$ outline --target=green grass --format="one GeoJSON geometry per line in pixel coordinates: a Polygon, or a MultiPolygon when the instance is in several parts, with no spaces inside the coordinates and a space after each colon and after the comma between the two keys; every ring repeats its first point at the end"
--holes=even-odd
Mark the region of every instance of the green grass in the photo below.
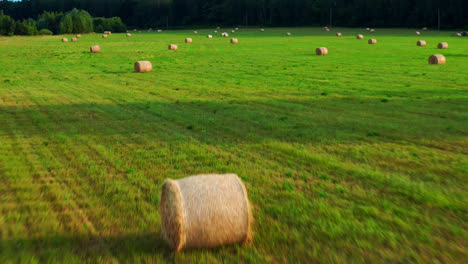
{"type": "Polygon", "coordinates": [[[239,45],[231,45],[228,38],[206,39],[207,29],[194,36],[190,30],[147,34],[112,34],[109,39],[102,39],[100,34],[86,35],[76,43],[60,43],[61,36],[0,38],[0,263],[18,262],[33,263],[57,262],[70,263],[122,262],[233,263],[351,263],[355,262],[422,263],[461,263],[467,258],[468,222],[467,182],[468,162],[468,39],[452,37],[452,32],[422,32],[422,36],[413,36],[414,30],[377,29],[378,45],[367,45],[370,33],[357,29],[335,29],[328,33],[316,28],[266,30],[242,29],[233,36],[239,38],[239,45]],[[187,250],[174,255],[161,239],[159,207],[161,185],[165,179],[213,172],[220,173],[236,172],[245,182],[254,211],[254,238],[251,243],[206,250],[187,250]],[[133,72],[133,63],[139,60],[151,60],[154,69],[153,73],[139,74],[133,72]],[[447,65],[428,65],[429,55],[442,53],[447,57],[447,65]],[[329,56],[315,56],[315,47],[328,47],[329,56]],[[102,54],[89,54],[89,46],[100,44],[102,54]],[[437,42],[449,42],[449,49],[437,50],[437,42]],[[179,51],[167,51],[169,43],[179,44],[179,51]],[[427,40],[428,47],[416,47],[418,39],[427,40]],[[355,34],[363,32],[366,40],[355,40],[355,34]],[[193,44],[183,44],[184,38],[191,36],[193,44]],[[336,31],[344,32],[342,38],[333,36],[336,31]],[[283,36],[286,31],[293,32],[291,37],[283,36]]]}

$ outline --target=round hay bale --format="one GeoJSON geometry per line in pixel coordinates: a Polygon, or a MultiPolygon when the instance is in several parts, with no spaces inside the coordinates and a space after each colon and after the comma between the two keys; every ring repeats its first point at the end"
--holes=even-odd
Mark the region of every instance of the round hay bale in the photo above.
{"type": "Polygon", "coordinates": [[[370,28],[366,28],[367,31],[370,31],[370,28]]]}
{"type": "Polygon", "coordinates": [[[330,32],[330,29],[328,28],[324,29],[327,31],[325,32],[330,32]]]}
{"type": "Polygon", "coordinates": [[[81,34],[77,34],[76,37],[77,38],[79,39],[83,37],[82,36],[81,34]]]}
{"type": "Polygon", "coordinates": [[[132,35],[129,33],[126,34],[127,37],[131,37],[132,35]]]}
{"type": "Polygon", "coordinates": [[[192,38],[186,38],[185,41],[185,43],[192,43],[193,42],[192,38]]]}
{"type": "Polygon", "coordinates": [[[104,34],[110,35],[111,33],[112,35],[111,31],[105,31],[104,34]]]}
{"type": "Polygon", "coordinates": [[[207,35],[208,40],[209,39],[212,39],[214,37],[211,35],[207,35]]]}
{"type": "Polygon", "coordinates": [[[216,31],[215,29],[214,33],[218,33],[217,29],[216,31]]]}
{"type": "Polygon", "coordinates": [[[461,37],[463,35],[460,33],[456,33],[457,38],[458,37],[461,37]]]}
{"type": "Polygon", "coordinates": [[[215,29],[220,30],[220,27],[219,26],[215,29]]]}
{"type": "Polygon", "coordinates": [[[65,43],[69,41],[68,40],[67,38],[62,38],[61,41],[65,43]]]}
{"type": "Polygon", "coordinates": [[[421,40],[417,41],[417,46],[426,46],[427,44],[425,40],[421,40]]]}
{"type": "Polygon", "coordinates": [[[429,64],[436,64],[440,65],[441,64],[446,64],[446,58],[442,55],[440,54],[436,54],[429,57],[429,64]]]}
{"type": "Polygon", "coordinates": [[[169,50],[178,50],[178,46],[174,44],[170,44],[168,47],[169,50]]]}
{"type": "Polygon", "coordinates": [[[246,242],[250,239],[252,218],[248,196],[244,185],[237,175],[233,174],[218,175],[212,174],[187,177],[179,180],[168,179],[163,183],[160,204],[160,211],[163,237],[172,248],[178,252],[185,248],[211,248],[229,244],[246,242]]]}
{"type": "Polygon", "coordinates": [[[235,33],[236,31],[235,30],[231,30],[231,33],[235,33]]]}
{"type": "Polygon", "coordinates": [[[415,35],[419,36],[421,34],[418,30],[417,32],[416,30],[415,35]]]}
{"type": "Polygon", "coordinates": [[[235,30],[238,31],[240,29],[236,27],[235,30]]]}
{"type": "Polygon", "coordinates": [[[236,38],[232,38],[230,42],[232,44],[238,44],[238,39],[236,38]]]}
{"type": "Polygon", "coordinates": [[[163,31],[160,29],[158,29],[157,32],[160,33],[163,31]]]}
{"type": "Polygon", "coordinates": [[[266,30],[262,28],[262,29],[259,30],[262,32],[264,32],[266,30]]]}
{"type": "Polygon", "coordinates": [[[336,34],[337,37],[342,37],[342,33],[339,32],[337,33],[336,34]]]}
{"type": "Polygon", "coordinates": [[[369,39],[368,44],[377,44],[377,40],[375,39],[369,39]]]}
{"type": "Polygon", "coordinates": [[[364,39],[364,36],[361,34],[359,34],[355,37],[358,39],[364,39]]]}
{"type": "Polygon", "coordinates": [[[137,32],[137,29],[134,29],[134,32],[137,32]]]}
{"type": "Polygon", "coordinates": [[[77,42],[79,40],[76,38],[72,38],[71,41],[73,42],[77,42]]]}
{"type": "Polygon", "coordinates": [[[198,34],[198,31],[194,31],[194,34],[198,34]]]}
{"type": "Polygon", "coordinates": [[[316,49],[316,55],[328,55],[328,49],[324,47],[320,47],[316,49]]]}
{"type": "Polygon", "coordinates": [[[150,61],[139,61],[134,64],[134,68],[135,72],[142,73],[148,72],[152,72],[152,65],[150,61]]]}
{"type": "Polygon", "coordinates": [[[448,43],[446,42],[442,42],[438,44],[438,49],[448,49],[448,43]]]}
{"type": "Polygon", "coordinates": [[[224,32],[220,34],[222,35],[220,36],[225,37],[229,37],[229,34],[226,32],[224,32]]]}
{"type": "Polygon", "coordinates": [[[375,32],[375,29],[370,29],[370,32],[373,33],[375,32]]]}
{"type": "Polygon", "coordinates": [[[291,36],[291,33],[290,32],[286,32],[286,36],[291,36]]]}
{"type": "Polygon", "coordinates": [[[99,45],[95,45],[90,47],[90,52],[93,53],[100,53],[101,51],[100,47],[99,45]]]}
{"type": "Polygon", "coordinates": [[[427,31],[429,29],[427,27],[423,27],[423,31],[427,31]]]}
{"type": "Polygon", "coordinates": [[[103,38],[108,38],[108,35],[107,34],[103,34],[102,37],[103,38]]]}

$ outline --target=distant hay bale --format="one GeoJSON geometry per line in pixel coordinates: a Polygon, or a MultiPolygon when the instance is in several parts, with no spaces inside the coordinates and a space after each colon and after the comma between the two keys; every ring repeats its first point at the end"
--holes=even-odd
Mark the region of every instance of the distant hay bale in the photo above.
{"type": "Polygon", "coordinates": [[[370,31],[370,28],[366,28],[367,31],[370,31]]]}
{"type": "Polygon", "coordinates": [[[377,40],[375,39],[369,39],[368,44],[377,44],[377,40]]]}
{"type": "Polygon", "coordinates": [[[71,41],[73,42],[77,42],[79,40],[76,38],[72,38],[71,41]]]}
{"type": "Polygon", "coordinates": [[[370,32],[373,33],[375,32],[375,29],[370,29],[370,32]]]}
{"type": "Polygon", "coordinates": [[[235,30],[231,30],[231,33],[235,33],[236,31],[235,30]]]}
{"type": "Polygon", "coordinates": [[[253,220],[246,189],[244,185],[237,175],[233,174],[218,175],[214,174],[192,176],[177,180],[168,179],[163,183],[160,204],[160,212],[162,228],[162,236],[172,249],[178,252],[185,248],[211,248],[231,244],[248,242],[251,237],[251,224],[253,220]]]}
{"type": "Polygon", "coordinates": [[[219,26],[215,29],[220,30],[220,27],[219,26]]]}
{"type": "Polygon", "coordinates": [[[108,35],[107,34],[103,34],[102,37],[103,38],[108,38],[108,35]]]}
{"type": "Polygon", "coordinates": [[[286,32],[286,36],[291,36],[291,33],[290,32],[286,32]]]}
{"type": "Polygon", "coordinates": [[[67,38],[62,38],[61,41],[65,43],[69,41],[68,40],[67,38]]]}
{"type": "Polygon", "coordinates": [[[225,37],[229,37],[229,34],[226,32],[224,32],[220,34],[222,35],[220,36],[225,37]]]}
{"type": "Polygon", "coordinates": [[[82,36],[81,34],[77,34],[76,37],[77,38],[79,39],[83,37],[82,36]]]}
{"type": "Polygon", "coordinates": [[[419,36],[421,34],[418,30],[417,32],[416,30],[415,35],[419,36]]]}
{"type": "Polygon", "coordinates": [[[462,35],[462,34],[458,32],[459,33],[456,33],[457,38],[458,37],[461,37],[462,35]]]}
{"type": "Polygon", "coordinates": [[[134,64],[134,68],[135,72],[142,73],[148,72],[152,72],[152,66],[151,62],[147,61],[139,61],[134,64]]]}
{"type": "Polygon", "coordinates": [[[316,55],[328,55],[328,49],[324,47],[320,47],[316,49],[316,55]]]}
{"type": "Polygon", "coordinates": [[[330,32],[330,29],[328,28],[325,29],[326,32],[330,32]]]}
{"type": "Polygon", "coordinates": [[[426,46],[427,44],[425,40],[421,40],[417,41],[417,46],[426,46]]]}
{"type": "Polygon", "coordinates": [[[218,33],[217,29],[216,31],[215,29],[214,33],[218,33]]]}
{"type": "Polygon", "coordinates": [[[240,29],[236,27],[235,30],[238,31],[240,29]]]}
{"type": "Polygon", "coordinates": [[[127,37],[131,37],[132,35],[129,33],[126,34],[127,37]]]}
{"type": "Polygon", "coordinates": [[[422,31],[427,31],[429,29],[426,27],[421,28],[424,30],[422,31]]]}
{"type": "Polygon", "coordinates": [[[262,28],[262,29],[259,30],[262,32],[264,32],[266,30],[262,28]]]}
{"type": "Polygon", "coordinates": [[[100,47],[99,45],[95,45],[90,47],[90,52],[93,53],[100,53],[101,51],[100,47]]]}
{"type": "Polygon", "coordinates": [[[169,50],[178,50],[178,46],[175,44],[170,44],[168,47],[169,50]]]}
{"type": "Polygon", "coordinates": [[[110,35],[111,33],[112,35],[111,31],[104,31],[104,34],[110,35]]]}
{"type": "Polygon", "coordinates": [[[236,38],[232,38],[230,42],[232,44],[238,44],[238,39],[236,38]]]}
{"type": "Polygon", "coordinates": [[[429,64],[446,64],[446,59],[443,55],[439,54],[435,54],[435,55],[430,56],[428,62],[429,60],[429,64]]]}
{"type": "Polygon", "coordinates": [[[214,37],[211,35],[207,35],[208,40],[209,39],[212,39],[214,37]]]}
{"type": "Polygon", "coordinates": [[[160,29],[158,29],[157,32],[160,33],[163,31],[160,29]]]}
{"type": "Polygon", "coordinates": [[[364,36],[361,34],[359,34],[355,37],[358,39],[364,39],[364,36]]]}
{"type": "Polygon", "coordinates": [[[448,49],[448,43],[446,42],[442,42],[438,44],[438,49],[448,49]]]}
{"type": "Polygon", "coordinates": [[[342,37],[342,33],[339,32],[337,33],[336,34],[337,37],[342,37]]]}
{"type": "Polygon", "coordinates": [[[193,42],[192,38],[186,38],[185,41],[185,43],[192,43],[193,42]]]}
{"type": "Polygon", "coordinates": [[[137,32],[137,29],[134,29],[134,32],[137,32]]]}
{"type": "Polygon", "coordinates": [[[198,31],[195,31],[192,33],[197,34],[198,34],[198,31]]]}

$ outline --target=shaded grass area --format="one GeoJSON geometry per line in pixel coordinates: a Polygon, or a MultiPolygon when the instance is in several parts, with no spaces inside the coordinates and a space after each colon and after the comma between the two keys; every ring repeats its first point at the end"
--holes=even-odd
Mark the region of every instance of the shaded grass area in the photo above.
{"type": "Polygon", "coordinates": [[[464,55],[468,50],[467,39],[450,37],[448,32],[424,32],[422,36],[411,36],[412,30],[377,30],[377,46],[355,38],[360,29],[338,29],[345,37],[338,38],[314,28],[269,29],[263,34],[250,28],[235,34],[241,44],[230,46],[228,38],[204,39],[209,30],[199,30],[199,36],[181,31],[149,34],[134,34],[130,39],[115,33],[105,40],[98,35],[86,35],[77,43],[60,43],[60,36],[0,38],[0,121],[0,262],[232,262],[301,262],[318,263],[381,262],[458,263],[466,257],[467,221],[468,122],[467,63],[464,55]],[[160,238],[159,200],[161,183],[166,179],[210,172],[238,174],[246,184],[256,217],[253,243],[208,250],[190,250],[174,255],[160,238]],[[154,73],[133,74],[133,63],[138,60],[152,60],[154,73]],[[427,58],[436,52],[447,56],[447,65],[427,65],[427,58]],[[330,56],[314,56],[314,49],[321,46],[329,47],[330,56]],[[102,54],[88,54],[89,45],[101,44],[102,54]],[[449,50],[436,50],[437,42],[449,41],[449,50]],[[178,52],[166,51],[169,43],[179,44],[178,52]],[[415,47],[419,38],[428,41],[428,47],[415,47]],[[187,35],[195,39],[193,44],[182,43],[187,35]],[[283,36],[286,31],[293,32],[292,38],[283,36]]]}

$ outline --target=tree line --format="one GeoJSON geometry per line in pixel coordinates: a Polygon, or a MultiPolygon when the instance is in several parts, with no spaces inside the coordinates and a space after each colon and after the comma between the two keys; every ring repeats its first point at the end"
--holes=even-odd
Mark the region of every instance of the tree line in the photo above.
{"type": "Polygon", "coordinates": [[[65,13],[61,12],[53,12],[45,11],[41,14],[37,16],[37,20],[30,18],[19,20],[21,19],[16,20],[5,14],[3,10],[0,10],[0,35],[5,35],[9,36],[16,35],[46,35],[59,34],[84,33],[110,31],[117,32],[122,32],[126,31],[126,27],[119,17],[106,18],[102,17],[93,18],[87,11],[74,8],[70,11],[65,13]]]}
{"type": "Polygon", "coordinates": [[[196,25],[224,25],[228,26],[249,25],[276,26],[316,26],[320,25],[337,26],[362,27],[424,27],[437,28],[440,22],[441,28],[462,28],[468,26],[468,1],[464,0],[318,0],[25,0],[18,2],[3,0],[0,4],[0,9],[16,20],[32,18],[36,18],[45,11],[54,12],[65,12],[74,8],[86,10],[94,17],[120,17],[125,24],[140,28],[159,27],[186,27],[196,25]]]}

